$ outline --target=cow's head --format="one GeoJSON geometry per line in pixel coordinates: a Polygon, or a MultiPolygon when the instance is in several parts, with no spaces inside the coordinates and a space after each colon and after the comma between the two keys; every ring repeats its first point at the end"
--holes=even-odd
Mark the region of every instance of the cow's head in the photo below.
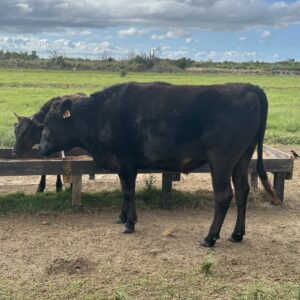
{"type": "Polygon", "coordinates": [[[71,99],[67,99],[62,101],[55,101],[52,103],[49,111],[45,118],[44,127],[42,134],[39,149],[42,155],[49,155],[56,152],[63,150],[68,150],[76,146],[74,142],[76,139],[76,132],[74,132],[72,111],[73,103],[71,99]]]}
{"type": "Polygon", "coordinates": [[[16,113],[14,113],[17,119],[17,121],[14,125],[14,132],[16,137],[16,141],[15,145],[13,149],[13,154],[16,155],[21,155],[25,153],[31,149],[35,144],[39,144],[41,138],[43,127],[41,124],[31,118],[18,116],[16,113]]]}

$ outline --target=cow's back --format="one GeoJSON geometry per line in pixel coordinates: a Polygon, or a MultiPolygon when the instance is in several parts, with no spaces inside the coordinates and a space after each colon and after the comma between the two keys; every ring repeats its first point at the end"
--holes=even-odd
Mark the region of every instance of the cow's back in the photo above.
{"type": "Polygon", "coordinates": [[[139,167],[158,167],[179,169],[185,162],[208,160],[209,153],[215,149],[225,155],[239,155],[250,141],[254,139],[261,122],[261,101],[258,95],[259,88],[248,84],[233,84],[206,86],[179,86],[161,83],[130,83],[113,87],[110,91],[106,91],[105,103],[101,106],[102,123],[109,128],[111,134],[107,141],[116,155],[136,162],[139,167]]]}

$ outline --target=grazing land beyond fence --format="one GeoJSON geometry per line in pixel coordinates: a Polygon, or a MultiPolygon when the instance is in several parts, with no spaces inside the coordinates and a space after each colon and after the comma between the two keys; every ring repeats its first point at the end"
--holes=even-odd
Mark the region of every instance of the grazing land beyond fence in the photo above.
{"type": "Polygon", "coordinates": [[[12,128],[15,121],[13,110],[22,115],[30,115],[37,111],[45,101],[54,96],[77,92],[91,93],[117,83],[132,81],[164,81],[176,84],[187,84],[198,85],[216,84],[230,82],[247,82],[259,85],[266,91],[269,101],[269,114],[266,138],[266,143],[293,144],[300,144],[300,77],[296,76],[279,76],[227,74],[204,74],[182,73],[129,73],[124,76],[117,72],[111,73],[92,71],[63,71],[29,70],[16,69],[18,70],[0,70],[0,146],[10,146],[14,144],[14,136],[12,128]]]}

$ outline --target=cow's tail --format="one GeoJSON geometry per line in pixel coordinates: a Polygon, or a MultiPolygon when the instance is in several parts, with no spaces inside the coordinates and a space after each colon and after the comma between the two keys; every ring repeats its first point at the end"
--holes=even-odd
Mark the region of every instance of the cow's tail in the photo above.
{"type": "Polygon", "coordinates": [[[272,186],[268,178],[268,176],[265,170],[263,160],[263,143],[266,126],[268,110],[268,105],[267,98],[263,90],[259,88],[258,87],[256,93],[257,93],[260,99],[261,107],[261,123],[258,131],[257,140],[257,163],[256,170],[259,177],[265,190],[269,193],[272,198],[271,202],[274,204],[282,204],[282,201],[278,199],[272,186]]]}

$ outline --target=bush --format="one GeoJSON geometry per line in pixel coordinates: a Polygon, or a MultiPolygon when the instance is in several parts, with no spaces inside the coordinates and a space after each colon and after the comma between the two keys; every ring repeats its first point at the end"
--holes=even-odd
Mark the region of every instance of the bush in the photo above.
{"type": "Polygon", "coordinates": [[[181,69],[185,69],[192,66],[193,62],[194,61],[189,58],[182,57],[182,58],[175,60],[174,63],[177,67],[181,69]]]}
{"type": "Polygon", "coordinates": [[[157,61],[152,68],[151,71],[160,73],[167,72],[173,73],[175,72],[179,72],[180,70],[180,68],[179,68],[175,65],[170,62],[161,60],[159,61],[157,61]]]}
{"type": "Polygon", "coordinates": [[[125,77],[127,74],[128,73],[124,70],[121,70],[120,73],[120,77],[125,77]]]}

